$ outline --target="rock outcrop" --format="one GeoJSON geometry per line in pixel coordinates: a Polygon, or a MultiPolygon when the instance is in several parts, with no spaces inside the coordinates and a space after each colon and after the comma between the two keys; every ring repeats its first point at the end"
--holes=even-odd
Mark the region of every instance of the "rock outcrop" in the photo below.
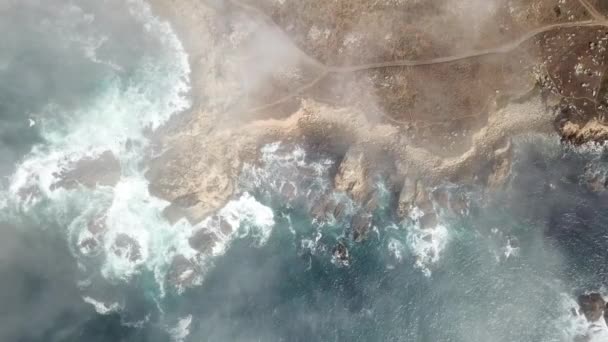
{"type": "Polygon", "coordinates": [[[84,186],[89,188],[93,188],[97,186],[113,186],[117,184],[121,175],[121,166],[119,161],[111,151],[106,151],[94,158],[87,157],[69,164],[60,172],[54,175],[60,180],[51,185],[51,190],[58,188],[72,189],[80,186],[84,186]]]}
{"type": "Polygon", "coordinates": [[[354,200],[359,203],[365,203],[370,197],[373,190],[373,182],[374,180],[370,173],[370,166],[363,150],[362,149],[353,147],[347,151],[342,161],[339,166],[337,174],[335,178],[334,185],[336,190],[345,192],[354,200]]]}
{"type": "MultiPolygon", "coordinates": [[[[229,0],[221,3],[184,0],[171,5],[159,0],[151,0],[155,9],[173,20],[191,56],[195,104],[189,118],[168,133],[164,143],[171,148],[151,164],[149,174],[151,193],[172,202],[166,214],[198,222],[224,204],[235,191],[244,160],[255,162],[259,145],[276,140],[303,143],[310,147],[339,151],[344,157],[334,181],[336,188],[368,208],[366,215],[374,210],[373,168],[378,150],[395,165],[389,173],[398,187],[404,182],[399,203],[399,215],[404,218],[414,206],[424,213],[419,219],[422,226],[431,226],[438,222],[430,189],[441,182],[482,183],[496,189],[507,181],[511,166],[510,137],[527,132],[552,132],[556,127],[566,140],[579,143],[608,138],[603,129],[606,91],[604,78],[608,25],[591,5],[577,0],[502,1],[487,3],[481,16],[475,1],[315,1],[305,4],[298,0],[272,1],[229,0]],[[423,176],[424,180],[407,178],[414,174],[423,176]],[[280,48],[267,50],[268,42],[280,48]]],[[[320,217],[336,211],[330,200],[316,206],[316,216],[320,217]]],[[[458,213],[466,212],[466,201],[452,201],[458,213]]],[[[294,197],[294,189],[287,184],[282,190],[286,198],[294,197]]],[[[354,225],[361,236],[366,225],[359,222],[354,225]]]]}

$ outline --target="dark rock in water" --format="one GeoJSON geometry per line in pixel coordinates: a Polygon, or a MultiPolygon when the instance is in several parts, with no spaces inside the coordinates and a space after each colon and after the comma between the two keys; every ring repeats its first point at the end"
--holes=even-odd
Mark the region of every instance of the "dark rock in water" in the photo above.
{"type": "Polygon", "coordinates": [[[346,214],[346,205],[342,202],[338,202],[334,210],[333,211],[333,215],[336,220],[339,220],[343,219],[346,214]]]}
{"type": "Polygon", "coordinates": [[[593,322],[597,321],[604,316],[604,310],[606,306],[606,303],[601,294],[597,293],[591,293],[578,296],[578,303],[580,307],[580,312],[585,316],[588,321],[593,322]]]}
{"type": "Polygon", "coordinates": [[[585,179],[585,183],[586,183],[588,189],[593,192],[597,192],[597,193],[605,191],[607,187],[608,183],[608,181],[604,175],[602,175],[596,174],[585,179]]]}
{"type": "Polygon", "coordinates": [[[347,248],[342,242],[339,242],[334,248],[332,252],[334,261],[343,266],[347,266],[349,263],[350,258],[348,249],[347,248]]]}
{"type": "Polygon", "coordinates": [[[67,166],[64,170],[55,175],[59,180],[51,185],[51,191],[60,187],[67,189],[73,189],[81,185],[89,188],[93,188],[99,185],[104,186],[113,186],[117,184],[120,178],[121,170],[120,162],[110,151],[106,151],[96,158],[84,158],[67,166]]]}
{"type": "Polygon", "coordinates": [[[192,235],[189,239],[189,243],[191,247],[203,253],[210,253],[218,240],[218,238],[216,234],[203,228],[192,235]]]}
{"type": "Polygon", "coordinates": [[[219,220],[219,224],[220,230],[223,234],[227,235],[231,234],[234,230],[234,227],[227,221],[222,217],[221,216],[217,219],[219,220]]]}
{"type": "Polygon", "coordinates": [[[107,226],[106,221],[107,217],[105,212],[102,213],[95,216],[89,221],[87,225],[87,229],[94,235],[97,235],[102,233],[107,230],[107,226]]]}
{"type": "Polygon", "coordinates": [[[94,252],[98,250],[99,245],[99,241],[97,239],[93,238],[87,238],[83,240],[78,245],[82,253],[86,254],[84,255],[89,255],[94,252]]]}
{"type": "Polygon", "coordinates": [[[401,219],[406,218],[410,213],[410,211],[414,206],[421,210],[426,214],[430,214],[435,212],[432,200],[433,196],[427,190],[422,181],[407,176],[400,194],[398,206],[398,214],[401,219]]]}
{"type": "Polygon", "coordinates": [[[87,237],[78,244],[80,251],[86,255],[90,255],[95,254],[99,251],[103,234],[107,231],[107,222],[106,224],[107,214],[105,210],[92,218],[88,221],[87,225],[87,229],[92,235],[91,237],[87,237]]]}
{"type": "Polygon", "coordinates": [[[114,241],[112,248],[112,252],[118,256],[125,258],[128,258],[132,262],[136,262],[142,259],[141,247],[137,241],[133,238],[126,234],[122,233],[117,235],[114,241]]]}
{"type": "Polygon", "coordinates": [[[200,273],[196,264],[182,255],[178,255],[173,258],[166,277],[168,283],[175,287],[179,288],[183,288],[193,286],[197,278],[200,273]]]}
{"type": "Polygon", "coordinates": [[[329,195],[325,195],[318,200],[312,207],[310,211],[311,214],[314,219],[322,222],[327,221],[335,210],[337,205],[336,201],[329,195]]]}
{"type": "Polygon", "coordinates": [[[351,223],[351,227],[354,241],[358,242],[362,242],[367,236],[372,226],[372,215],[368,213],[358,213],[352,218],[351,223]]]}

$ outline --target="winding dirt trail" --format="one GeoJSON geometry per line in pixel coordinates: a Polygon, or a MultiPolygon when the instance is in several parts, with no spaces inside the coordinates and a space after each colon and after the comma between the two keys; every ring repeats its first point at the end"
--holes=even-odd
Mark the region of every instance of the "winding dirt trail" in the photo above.
{"type": "Polygon", "coordinates": [[[487,49],[470,51],[458,55],[448,56],[424,60],[400,60],[365,64],[361,65],[338,67],[327,67],[326,71],[336,73],[346,73],[374,69],[392,67],[410,67],[448,63],[460,60],[473,58],[496,54],[502,54],[510,52],[518,48],[521,44],[538,35],[546,32],[561,28],[599,26],[608,26],[608,20],[592,20],[554,24],[538,28],[528,33],[514,41],[502,44],[497,47],[487,49]]]}
{"type": "MultiPolygon", "coordinates": [[[[282,103],[296,96],[309,89],[322,80],[330,73],[349,73],[375,69],[395,67],[411,67],[440,64],[448,63],[467,59],[511,52],[530,39],[540,34],[562,28],[588,27],[595,26],[608,27],[608,19],[604,16],[585,0],[578,0],[585,8],[593,18],[592,20],[579,21],[553,24],[537,28],[527,33],[516,40],[502,44],[492,48],[477,50],[473,50],[456,55],[427,59],[416,60],[406,59],[357,65],[343,66],[329,66],[316,59],[308,54],[292,42],[295,48],[305,61],[315,66],[320,69],[321,74],[312,81],[301,86],[282,97],[274,101],[248,110],[250,112],[260,111],[282,103]]],[[[234,5],[243,9],[254,13],[273,26],[291,41],[285,32],[277,26],[273,19],[256,7],[246,4],[238,0],[230,0],[234,5]]]]}

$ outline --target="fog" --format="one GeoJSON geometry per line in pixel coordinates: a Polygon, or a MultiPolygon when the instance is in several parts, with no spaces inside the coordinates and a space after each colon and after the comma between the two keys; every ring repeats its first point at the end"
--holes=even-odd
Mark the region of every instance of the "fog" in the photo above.
{"type": "MultiPolygon", "coordinates": [[[[370,173],[388,185],[389,203],[368,212],[374,223],[363,242],[347,241],[352,265],[340,268],[331,260],[337,243],[353,237],[352,219],[321,225],[308,212],[313,203],[291,203],[272,190],[255,189],[262,204],[273,206],[276,224],[268,244],[259,248],[244,235],[230,243],[225,255],[206,261],[203,283],[178,293],[148,268],[127,279],[103,279],[98,260],[81,258],[65,218],[80,208],[68,200],[60,204],[41,201],[34,214],[25,206],[8,207],[0,200],[0,341],[460,341],[465,342],[564,341],[564,327],[573,317],[563,300],[589,290],[600,290],[608,282],[604,227],[608,219],[601,211],[608,199],[587,189],[582,176],[591,167],[604,170],[603,154],[573,151],[561,145],[556,136],[520,135],[492,141],[492,146],[474,146],[473,134],[500,120],[490,120],[499,92],[531,94],[527,83],[504,80],[528,67],[537,53],[532,44],[496,52],[519,36],[511,31],[504,33],[496,15],[511,1],[453,0],[427,2],[418,0],[340,1],[287,0],[283,1],[152,0],[154,13],[169,19],[184,41],[192,66],[193,110],[178,114],[192,127],[183,127],[180,120],[166,131],[197,141],[185,168],[197,170],[208,137],[264,119],[282,120],[298,112],[306,101],[316,104],[309,110],[340,109],[360,113],[370,125],[395,125],[396,144],[422,149],[434,158],[416,164],[395,151],[378,145],[371,134],[364,141],[347,131],[338,151],[332,150],[333,170],[324,182],[333,186],[336,171],[350,149],[364,152],[370,173]],[[431,201],[450,237],[438,242],[411,219],[381,212],[395,210],[404,179],[419,176],[431,190],[453,190],[471,199],[467,215],[450,215],[435,198],[431,201]],[[509,142],[514,143],[513,172],[500,189],[488,194],[480,175],[495,161],[493,154],[509,142]],[[470,174],[431,180],[432,168],[462,157],[481,165],[469,165],[470,174]],[[420,266],[427,252],[415,248],[446,243],[435,263],[420,266]],[[83,300],[90,297],[119,307],[106,312],[83,300]],[[178,322],[193,318],[182,337],[178,322]],[[388,246],[395,241],[400,242],[402,256],[388,246]],[[412,230],[424,236],[413,244],[412,230]],[[351,5],[365,10],[354,16],[351,5]],[[513,245],[520,255],[504,252],[513,245]],[[472,116],[455,124],[449,119],[472,116]],[[315,248],[306,247],[304,240],[314,241],[315,248]],[[407,27],[396,27],[407,18],[407,27]]],[[[124,1],[0,0],[0,177],[0,195],[15,167],[33,149],[45,150],[44,134],[64,135],[78,108],[92,101],[110,79],[123,80],[125,89],[139,65],[150,65],[163,54],[163,41],[149,35],[146,26],[129,14],[124,1]]],[[[298,171],[273,174],[272,184],[307,178],[311,172],[298,171]]],[[[328,141],[342,139],[329,124],[319,134],[328,141]]],[[[165,268],[173,267],[174,248],[162,256],[165,268]]],[[[170,150],[170,139],[161,140],[159,150],[170,150]]],[[[174,238],[168,234],[150,240],[164,242],[174,238]]],[[[225,163],[242,167],[243,161],[231,160],[225,163]]],[[[312,152],[305,162],[313,162],[319,155],[312,152]]],[[[150,203],[129,203],[128,210],[150,203]]],[[[355,211],[368,209],[348,201],[355,211]]],[[[307,140],[296,135],[290,144],[307,140]]],[[[135,162],[133,169],[148,167],[135,162]]]]}

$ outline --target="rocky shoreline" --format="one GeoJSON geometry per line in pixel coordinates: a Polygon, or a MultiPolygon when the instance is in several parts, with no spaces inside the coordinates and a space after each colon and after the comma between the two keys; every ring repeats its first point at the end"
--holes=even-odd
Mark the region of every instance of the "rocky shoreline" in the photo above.
{"type": "MultiPolygon", "coordinates": [[[[512,137],[529,132],[558,132],[566,141],[578,144],[604,140],[603,105],[593,106],[577,99],[589,96],[601,97],[604,71],[605,22],[576,0],[566,1],[555,7],[542,0],[534,8],[523,2],[507,13],[499,4],[477,18],[470,18],[448,2],[436,1],[438,7],[448,11],[449,23],[436,28],[443,32],[451,28],[454,38],[418,35],[417,49],[400,51],[393,40],[394,28],[371,27],[369,38],[388,29],[386,39],[371,43],[366,36],[352,36],[359,28],[347,19],[369,5],[364,1],[355,3],[336,20],[346,23],[327,32],[320,29],[327,23],[315,9],[296,11],[291,0],[282,4],[272,2],[250,3],[243,1],[204,2],[179,0],[169,2],[152,0],[154,12],[169,20],[180,36],[190,56],[194,105],[187,118],[165,132],[161,140],[168,152],[153,162],[149,174],[152,194],[172,202],[172,216],[185,216],[196,222],[220,207],[238,190],[236,182],[244,163],[256,161],[261,146],[272,141],[298,141],[312,148],[330,149],[346,162],[339,167],[349,174],[391,171],[393,186],[399,189],[412,174],[424,175],[421,180],[430,187],[445,181],[475,184],[497,189],[508,180],[511,161],[510,142],[512,137]],[[480,29],[495,27],[490,18],[498,20],[502,31],[490,30],[486,37],[477,37],[462,27],[460,20],[473,20],[480,29]],[[349,156],[354,150],[361,160],[381,156],[380,170],[365,170],[349,156]],[[448,39],[457,38],[471,46],[470,53],[449,45],[448,39]],[[332,59],[332,51],[344,63],[359,65],[351,67],[335,66],[340,61],[332,59]],[[357,50],[339,49],[345,44],[356,44],[357,50]],[[412,58],[401,63],[390,64],[397,58],[412,58]]],[[[351,184],[337,178],[335,188],[352,192],[353,197],[365,201],[361,183],[351,184]]],[[[435,10],[405,1],[402,5],[383,4],[419,12],[421,18],[438,15],[435,10]]],[[[416,18],[403,26],[404,37],[409,37],[408,29],[419,29],[416,18]]]]}
{"type": "MultiPolygon", "coordinates": [[[[227,1],[149,0],[155,12],[172,23],[190,56],[194,104],[191,111],[159,137],[167,151],[152,162],[148,174],[151,193],[172,203],[165,213],[173,220],[186,216],[193,224],[202,221],[243,190],[238,186],[244,165],[259,165],[262,146],[278,141],[332,154],[337,163],[328,193],[317,198],[309,213],[318,221],[346,218],[346,207],[334,195],[344,194],[362,209],[349,216],[352,242],[364,241],[372,226],[372,213],[377,209],[378,195],[375,180],[383,178],[393,199],[395,215],[402,220],[413,216],[424,230],[437,225],[439,211],[466,216],[470,204],[466,198],[436,187],[446,182],[483,188],[490,193],[501,189],[509,180],[513,158],[512,138],[529,133],[559,134],[565,144],[603,144],[608,137],[608,89],[606,81],[608,38],[608,9],[591,2],[576,0],[554,2],[546,0],[498,2],[481,13],[475,1],[464,1],[459,8],[448,1],[380,1],[373,5],[366,1],[312,2],[315,6],[304,6],[298,1],[227,1]],[[404,22],[402,13],[412,13],[404,22]]],[[[608,313],[604,299],[597,293],[579,296],[580,313],[592,324],[608,313]]],[[[331,250],[336,264],[349,265],[349,243],[342,241],[331,250]]],[[[294,199],[301,185],[288,183],[279,189],[286,202],[294,199]]]]}

